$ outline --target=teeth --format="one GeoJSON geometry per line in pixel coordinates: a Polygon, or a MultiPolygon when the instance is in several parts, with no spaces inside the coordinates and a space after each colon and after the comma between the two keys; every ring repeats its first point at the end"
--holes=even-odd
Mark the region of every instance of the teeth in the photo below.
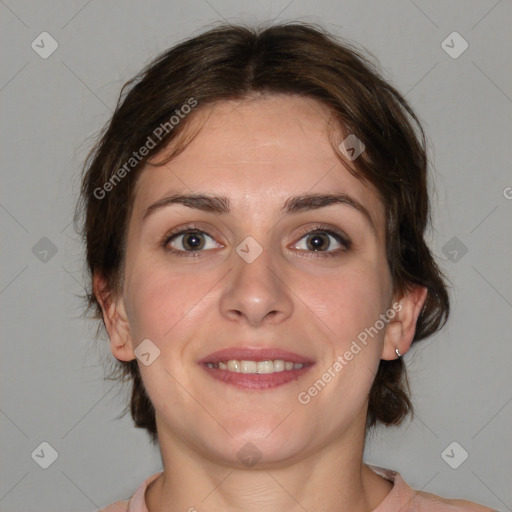
{"type": "MultiPolygon", "coordinates": [[[[258,363],[254,361],[247,361],[243,360],[241,361],[240,362],[240,372],[243,373],[253,373],[251,374],[257,373],[257,371],[258,363]]],[[[219,364],[219,369],[220,367],[220,362],[219,364]]]]}
{"type": "MultiPolygon", "coordinates": [[[[235,372],[239,372],[240,370],[240,365],[239,361],[235,360],[229,360],[227,364],[227,369],[230,371],[235,372]]],[[[220,364],[219,367],[220,369],[220,364]]]]}
{"type": "Polygon", "coordinates": [[[284,371],[285,370],[297,370],[302,368],[305,364],[292,362],[281,360],[249,361],[247,360],[231,360],[217,363],[207,363],[208,368],[216,368],[233,372],[252,374],[266,374],[284,371]]]}
{"type": "Polygon", "coordinates": [[[273,365],[274,363],[274,370],[275,372],[279,372],[284,371],[285,367],[285,362],[282,360],[274,360],[273,365]]]}
{"type": "Polygon", "coordinates": [[[274,365],[273,361],[263,361],[257,363],[257,373],[273,373],[274,371],[274,365]]]}

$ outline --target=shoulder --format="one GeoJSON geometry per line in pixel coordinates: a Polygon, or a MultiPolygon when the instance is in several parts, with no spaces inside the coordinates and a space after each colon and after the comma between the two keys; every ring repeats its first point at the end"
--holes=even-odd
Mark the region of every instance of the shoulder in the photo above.
{"type": "Polygon", "coordinates": [[[98,512],[128,512],[129,510],[129,504],[130,500],[122,500],[124,501],[119,501],[99,510],[98,512]]]}
{"type": "Polygon", "coordinates": [[[393,470],[373,465],[367,465],[377,474],[393,483],[393,488],[387,496],[373,512],[395,512],[399,510],[410,512],[498,512],[494,509],[466,500],[445,498],[437,495],[422,491],[415,490],[409,486],[398,471],[393,470]]]}
{"type": "MultiPolygon", "coordinates": [[[[415,491],[415,498],[418,502],[418,504],[424,506],[425,511],[429,510],[428,505],[438,505],[439,510],[443,510],[457,512],[497,512],[493,509],[467,500],[457,499],[450,499],[441,497],[430,493],[419,491],[415,491]]],[[[423,511],[423,508],[419,509],[423,511]]]]}
{"type": "Polygon", "coordinates": [[[137,489],[133,495],[128,499],[116,502],[108,506],[97,511],[98,512],[148,512],[145,497],[146,488],[163,473],[163,469],[147,478],[137,489]]]}

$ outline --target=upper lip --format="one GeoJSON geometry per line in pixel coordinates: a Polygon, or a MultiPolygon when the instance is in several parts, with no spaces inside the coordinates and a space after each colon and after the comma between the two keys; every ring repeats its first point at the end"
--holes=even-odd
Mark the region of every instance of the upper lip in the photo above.
{"type": "Polygon", "coordinates": [[[290,351],[277,348],[262,348],[240,347],[231,347],[214,352],[201,359],[198,363],[218,363],[223,361],[236,360],[258,361],[275,360],[282,360],[296,363],[311,364],[315,362],[310,358],[290,351]]]}

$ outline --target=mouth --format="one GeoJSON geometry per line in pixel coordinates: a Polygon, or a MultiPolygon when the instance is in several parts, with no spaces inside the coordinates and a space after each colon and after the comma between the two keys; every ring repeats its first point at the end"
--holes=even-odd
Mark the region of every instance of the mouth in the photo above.
{"type": "Polygon", "coordinates": [[[217,363],[210,362],[206,363],[209,368],[215,368],[237,373],[252,374],[267,374],[300,369],[304,367],[305,363],[296,363],[289,361],[279,360],[281,359],[260,361],[246,360],[239,360],[229,359],[231,360],[221,361],[217,363]]]}
{"type": "Polygon", "coordinates": [[[219,381],[242,389],[259,390],[271,389],[298,379],[314,365],[314,361],[307,357],[279,349],[263,349],[235,348],[226,349],[213,353],[198,362],[210,376],[219,381]]]}

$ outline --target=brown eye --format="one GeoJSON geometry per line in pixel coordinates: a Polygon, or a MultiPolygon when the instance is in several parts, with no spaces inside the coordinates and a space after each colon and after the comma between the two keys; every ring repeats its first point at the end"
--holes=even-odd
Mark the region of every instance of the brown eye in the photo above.
{"type": "Polygon", "coordinates": [[[302,251],[311,252],[317,252],[336,253],[347,249],[350,247],[350,243],[340,234],[333,231],[321,229],[305,234],[294,247],[302,251]]]}
{"type": "Polygon", "coordinates": [[[324,234],[315,234],[307,236],[307,245],[308,249],[315,251],[323,251],[328,249],[330,245],[330,241],[328,237],[324,234]]]}
{"type": "Polygon", "coordinates": [[[195,230],[197,231],[183,231],[172,236],[166,241],[166,245],[170,245],[172,250],[184,252],[193,252],[200,251],[204,249],[210,249],[217,248],[218,244],[210,236],[203,232],[195,230]]]}
{"type": "Polygon", "coordinates": [[[197,250],[202,249],[205,244],[204,237],[199,233],[189,233],[183,236],[182,244],[185,250],[197,250]]]}

